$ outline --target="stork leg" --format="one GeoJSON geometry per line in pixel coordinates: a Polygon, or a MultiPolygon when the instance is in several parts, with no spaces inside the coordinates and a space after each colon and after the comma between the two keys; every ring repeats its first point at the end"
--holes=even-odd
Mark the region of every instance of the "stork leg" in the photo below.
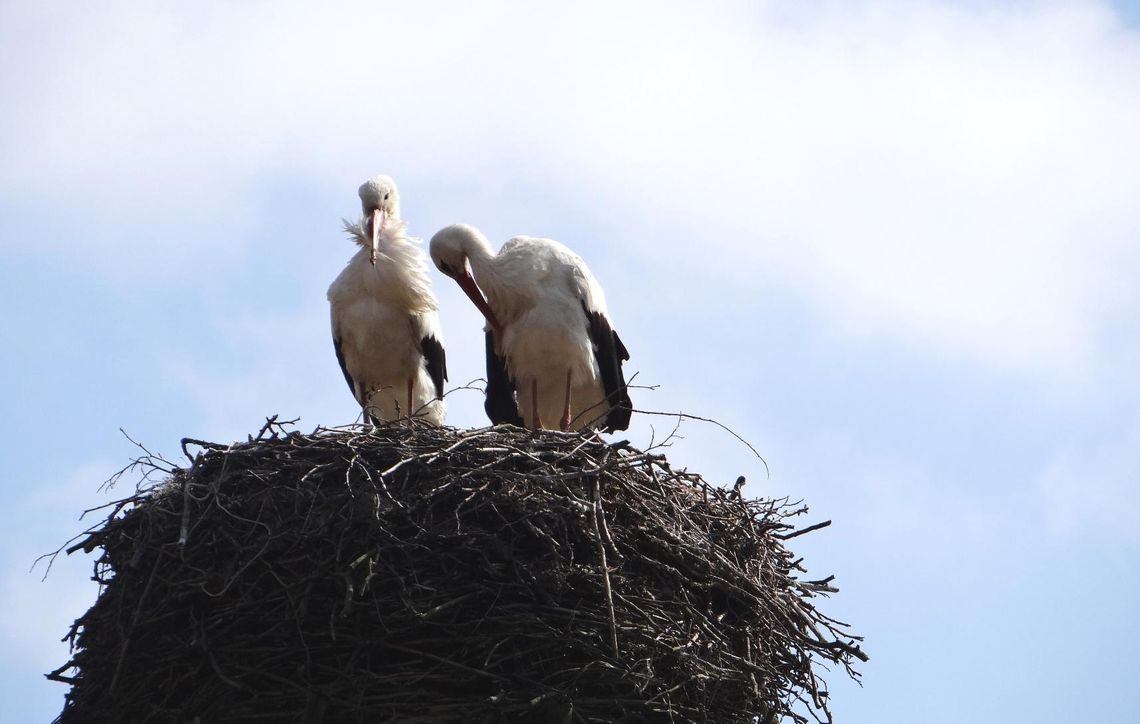
{"type": "Polygon", "coordinates": [[[414,411],[412,406],[413,404],[413,397],[414,379],[410,377],[407,380],[407,397],[408,405],[407,409],[409,418],[413,416],[414,411]]]}
{"type": "Polygon", "coordinates": [[[532,377],[531,382],[531,401],[532,421],[533,429],[541,429],[543,426],[539,416],[538,407],[537,377],[532,377]]]}
{"type": "Polygon", "coordinates": [[[362,426],[375,428],[376,419],[371,413],[369,407],[369,403],[371,399],[371,394],[365,390],[361,396],[362,422],[362,426]]]}
{"type": "Polygon", "coordinates": [[[568,370],[566,378],[565,401],[563,414],[560,420],[560,429],[564,432],[569,429],[571,418],[571,370],[568,370]]]}

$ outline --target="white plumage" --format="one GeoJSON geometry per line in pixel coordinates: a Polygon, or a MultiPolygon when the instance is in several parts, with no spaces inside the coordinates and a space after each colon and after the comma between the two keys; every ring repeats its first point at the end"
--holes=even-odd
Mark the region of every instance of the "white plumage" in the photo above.
{"type": "Polygon", "coordinates": [[[344,222],[350,238],[361,246],[328,289],[334,347],[343,373],[356,400],[373,421],[394,419],[412,414],[435,425],[442,424],[445,412],[442,396],[446,372],[445,355],[425,255],[419,242],[406,235],[407,224],[399,216],[398,192],[392,179],[378,175],[359,188],[364,217],[358,222],[344,222]]]}
{"type": "Polygon", "coordinates": [[[523,422],[529,427],[555,427],[576,430],[599,427],[608,431],[627,429],[632,408],[620,364],[630,356],[610,323],[603,291],[580,256],[554,240],[521,236],[510,239],[496,255],[481,232],[461,223],[440,230],[431,240],[430,252],[436,267],[456,280],[488,320],[488,387],[486,409],[492,422],[523,422]]]}

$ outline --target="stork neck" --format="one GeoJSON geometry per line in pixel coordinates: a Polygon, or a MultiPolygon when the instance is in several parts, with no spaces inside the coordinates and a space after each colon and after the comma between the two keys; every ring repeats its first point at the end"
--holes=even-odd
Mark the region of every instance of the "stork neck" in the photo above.
{"type": "Polygon", "coordinates": [[[464,251],[477,282],[480,276],[494,275],[494,262],[496,258],[487,240],[480,235],[474,235],[466,238],[464,251]]]}

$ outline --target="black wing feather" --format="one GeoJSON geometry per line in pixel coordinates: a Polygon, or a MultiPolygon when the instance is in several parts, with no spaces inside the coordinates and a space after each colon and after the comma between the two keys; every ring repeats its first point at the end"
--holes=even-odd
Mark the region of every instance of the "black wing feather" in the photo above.
{"type": "Polygon", "coordinates": [[[515,397],[515,386],[508,373],[504,359],[495,352],[493,331],[489,329],[485,331],[487,380],[485,406],[485,411],[492,424],[511,424],[521,427],[525,425],[519,414],[515,397]]]}
{"type": "Polygon", "coordinates": [[[334,349],[338,363],[351,392],[354,398],[357,398],[356,386],[352,377],[347,369],[343,352],[341,340],[334,336],[334,349]]]}
{"type": "Polygon", "coordinates": [[[426,336],[421,339],[420,345],[425,361],[426,368],[435,388],[436,399],[442,399],[443,395],[444,382],[447,380],[446,361],[445,351],[440,341],[434,336],[426,336]]]}
{"type": "Polygon", "coordinates": [[[595,355],[595,359],[602,376],[603,387],[609,407],[604,420],[603,432],[611,432],[628,429],[632,412],[632,402],[629,396],[622,369],[622,362],[629,360],[629,354],[625,346],[604,315],[597,311],[588,309],[583,300],[582,307],[586,317],[588,329],[595,355]]]}
{"type": "MultiPolygon", "coordinates": [[[[365,403],[359,399],[355,383],[347,368],[343,352],[341,340],[334,336],[334,348],[337,360],[345,379],[354,398],[362,407],[365,403]]],[[[365,410],[366,417],[375,425],[380,425],[380,420],[365,410]]]]}
{"type": "Polygon", "coordinates": [[[622,361],[627,361],[630,359],[630,355],[616,331],[613,331],[613,335],[618,358],[622,361]]]}

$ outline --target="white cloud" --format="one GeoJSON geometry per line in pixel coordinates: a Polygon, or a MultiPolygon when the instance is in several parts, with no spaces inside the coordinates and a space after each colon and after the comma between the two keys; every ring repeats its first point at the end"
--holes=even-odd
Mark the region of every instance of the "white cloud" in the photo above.
{"type": "MultiPolygon", "coordinates": [[[[310,301],[294,311],[267,313],[243,312],[215,318],[216,335],[208,349],[163,360],[163,375],[168,383],[185,390],[197,407],[200,431],[194,434],[220,441],[239,439],[257,431],[267,415],[278,414],[282,420],[300,417],[298,429],[308,432],[318,425],[333,426],[352,423],[359,412],[337,366],[330,334],[327,303],[319,295],[309,294],[310,301]],[[240,365],[225,362],[240,358],[240,365]]],[[[448,358],[448,391],[483,375],[483,339],[476,311],[452,283],[436,292],[456,312],[450,319],[456,323],[443,334],[448,358]]],[[[448,395],[448,425],[485,425],[481,392],[457,391],[448,395]]]]}
{"type": "MultiPolygon", "coordinates": [[[[17,659],[30,670],[42,674],[63,665],[68,660],[68,645],[62,641],[73,621],[85,612],[94,601],[99,588],[90,581],[91,561],[61,559],[46,580],[37,572],[29,573],[26,566],[6,566],[0,581],[0,597],[5,613],[0,629],[0,638],[6,641],[4,648],[8,653],[4,658],[17,659]]],[[[21,548],[20,553],[31,554],[29,550],[21,548]]]]}
{"type": "Polygon", "coordinates": [[[804,440],[789,441],[782,457],[793,469],[784,473],[784,490],[791,490],[811,504],[814,519],[833,519],[835,527],[831,534],[853,553],[878,561],[956,561],[1007,546],[1008,539],[1034,538],[1035,522],[1016,518],[1024,492],[1015,486],[989,494],[980,494],[978,482],[967,478],[986,479],[985,471],[972,472],[952,465],[940,465],[861,449],[852,433],[821,432],[804,440]]]}
{"type": "Polygon", "coordinates": [[[62,484],[30,487],[25,494],[10,499],[4,527],[7,542],[0,563],[0,608],[6,612],[0,619],[0,638],[6,659],[21,662],[21,670],[29,673],[29,680],[40,680],[40,675],[61,665],[67,660],[68,648],[61,640],[70,626],[93,602],[99,588],[90,580],[92,559],[84,554],[61,555],[55,559],[46,578],[47,559],[33,564],[40,555],[55,549],[70,538],[98,521],[98,512],[81,521],[76,518],[83,511],[122,496],[97,491],[117,468],[96,460],[78,465],[62,484]]]}
{"type": "Polygon", "coordinates": [[[1074,538],[1111,543],[1114,547],[1124,542],[1134,546],[1140,544],[1140,531],[1135,523],[1140,517],[1140,490],[1135,462],[1136,453],[1140,448],[1140,426],[1135,425],[1095,444],[1069,446],[1057,452],[1040,478],[1039,487],[1049,528],[1053,534],[1063,539],[1074,538]]]}
{"type": "Polygon", "coordinates": [[[328,333],[327,309],[315,302],[296,313],[260,314],[245,313],[218,320],[214,345],[203,354],[165,359],[163,373],[170,383],[183,388],[199,406],[201,430],[199,434],[221,441],[240,439],[256,431],[268,415],[279,414],[282,420],[302,416],[301,429],[309,430],[319,421],[329,425],[330,414],[338,409],[351,410],[347,389],[340,395],[342,384],[328,333]],[[241,358],[241,365],[226,366],[217,361],[241,358]],[[282,410],[283,401],[287,401],[288,408],[282,410]],[[336,405],[338,399],[346,404],[336,405]]]}
{"type": "Polygon", "coordinates": [[[544,10],[503,2],[476,6],[341,4],[319,10],[288,3],[231,5],[215,10],[130,4],[86,13],[38,5],[11,12],[7,39],[29,56],[29,66],[4,72],[21,98],[4,98],[1,191],[25,207],[87,223],[88,235],[77,248],[66,234],[24,242],[64,246],[79,259],[156,276],[203,269],[250,243],[270,178],[304,178],[310,188],[348,195],[360,177],[381,169],[440,193],[432,208],[469,209],[472,196],[486,206],[471,221],[514,229],[512,220],[533,221],[511,190],[551,191],[550,227],[587,210],[635,232],[612,241],[662,255],[656,269],[688,276],[730,264],[737,285],[778,284],[800,291],[841,335],[909,340],[938,355],[1048,380],[1074,381],[1103,372],[1106,314],[1137,318],[1132,242],[1140,228],[1133,192],[1140,184],[1140,41],[1096,3],[955,7],[939,3],[824,4],[809,11],[784,3],[610,5],[583,3],[544,10]],[[696,249],[706,268],[679,260],[696,249]],[[47,46],[32,54],[29,37],[47,46]]]}

